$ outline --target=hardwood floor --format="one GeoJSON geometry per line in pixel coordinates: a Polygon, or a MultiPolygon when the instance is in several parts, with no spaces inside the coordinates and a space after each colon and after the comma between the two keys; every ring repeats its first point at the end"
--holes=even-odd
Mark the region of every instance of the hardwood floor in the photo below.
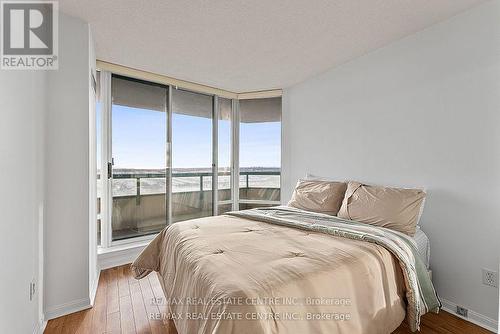
{"type": "MultiPolygon", "coordinates": [[[[130,333],[173,334],[177,333],[172,323],[165,324],[160,320],[150,319],[147,314],[155,314],[166,312],[162,307],[153,302],[164,296],[156,274],[151,274],[146,278],[138,281],[132,277],[129,265],[104,270],[101,274],[94,307],[90,309],[78,312],[49,321],[44,334],[73,334],[130,333]]],[[[426,334],[486,334],[492,333],[446,312],[442,311],[438,314],[426,314],[422,320],[421,333],[426,334]]],[[[405,322],[392,334],[404,334],[411,333],[405,322]]]]}

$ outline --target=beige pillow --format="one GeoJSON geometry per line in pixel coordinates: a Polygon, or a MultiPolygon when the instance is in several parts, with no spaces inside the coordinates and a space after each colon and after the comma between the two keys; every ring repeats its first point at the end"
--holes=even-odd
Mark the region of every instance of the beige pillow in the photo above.
{"type": "Polygon", "coordinates": [[[413,236],[416,231],[416,226],[422,209],[426,194],[422,189],[408,189],[392,188],[380,186],[365,185],[358,182],[349,182],[347,188],[338,216],[347,219],[388,228],[413,236]]]}
{"type": "Polygon", "coordinates": [[[336,215],[337,214],[342,203],[347,186],[347,184],[343,182],[324,181],[316,180],[299,180],[294,191],[291,199],[288,204],[290,206],[305,210],[332,215],[336,215]]]}

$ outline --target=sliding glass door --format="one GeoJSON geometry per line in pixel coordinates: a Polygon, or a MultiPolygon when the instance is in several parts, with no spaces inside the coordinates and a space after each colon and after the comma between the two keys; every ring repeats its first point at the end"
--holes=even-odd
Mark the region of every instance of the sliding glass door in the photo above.
{"type": "Polygon", "coordinates": [[[166,209],[166,159],[167,107],[168,87],[113,75],[111,84],[112,96],[111,118],[112,168],[112,241],[137,237],[157,233],[165,227],[167,222],[166,209]]]}
{"type": "Polygon", "coordinates": [[[173,222],[208,216],[212,215],[213,184],[212,180],[213,176],[212,126],[213,118],[213,97],[211,96],[173,88],[172,93],[172,171],[171,216],[173,222]]]}

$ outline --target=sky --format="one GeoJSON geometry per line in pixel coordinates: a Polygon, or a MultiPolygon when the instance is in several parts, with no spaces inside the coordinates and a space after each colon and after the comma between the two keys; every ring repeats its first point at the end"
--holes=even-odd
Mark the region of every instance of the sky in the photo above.
{"type": "MultiPolygon", "coordinates": [[[[160,169],[165,167],[166,119],[166,113],[117,105],[113,105],[112,114],[112,132],[114,168],[160,169]]],[[[211,119],[191,116],[174,113],[172,120],[172,168],[211,168],[212,152],[212,126],[211,119]]],[[[281,124],[277,122],[267,122],[263,123],[240,123],[240,167],[280,167],[280,160],[281,124]]],[[[230,159],[230,121],[219,121],[219,167],[228,167],[230,159]]],[[[97,124],[99,134],[100,123],[97,124]]]]}

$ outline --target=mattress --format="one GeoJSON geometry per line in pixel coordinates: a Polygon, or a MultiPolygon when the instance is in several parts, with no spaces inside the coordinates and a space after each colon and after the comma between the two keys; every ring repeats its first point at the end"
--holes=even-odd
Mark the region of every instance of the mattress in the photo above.
{"type": "Polygon", "coordinates": [[[428,238],[426,234],[421,230],[420,226],[417,226],[416,232],[413,238],[416,244],[418,251],[419,254],[422,260],[428,269],[430,269],[430,243],[428,238]]]}

